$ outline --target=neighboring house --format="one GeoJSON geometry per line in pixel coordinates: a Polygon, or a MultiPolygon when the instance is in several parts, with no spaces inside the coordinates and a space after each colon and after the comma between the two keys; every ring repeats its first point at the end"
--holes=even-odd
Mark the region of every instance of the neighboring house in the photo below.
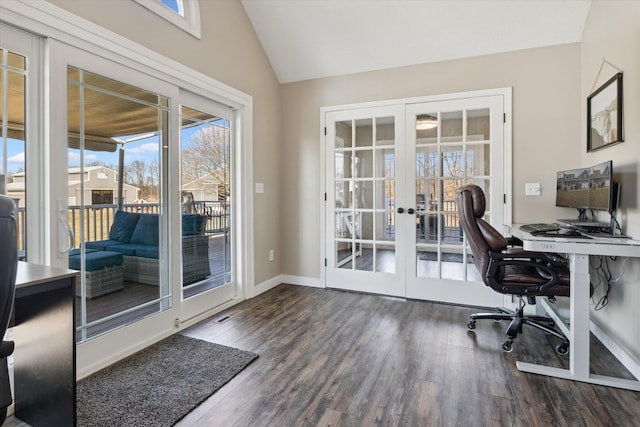
{"type": "Polygon", "coordinates": [[[192,193],[194,201],[223,201],[227,199],[224,189],[225,184],[214,174],[209,174],[182,185],[182,191],[192,193]]]}
{"type": "MultiPolygon", "coordinates": [[[[84,168],[84,172],[81,172],[80,168],[69,168],[68,177],[68,202],[70,206],[75,206],[80,204],[81,198],[81,182],[84,181],[84,193],[86,205],[106,204],[114,204],[116,201],[116,197],[118,189],[118,180],[117,171],[104,166],[91,166],[84,168]]],[[[20,207],[24,207],[25,190],[25,176],[24,171],[13,175],[13,182],[7,185],[7,195],[15,199],[20,207]]],[[[132,204],[138,197],[139,189],[131,185],[124,183],[123,188],[124,204],[132,204]]]]}

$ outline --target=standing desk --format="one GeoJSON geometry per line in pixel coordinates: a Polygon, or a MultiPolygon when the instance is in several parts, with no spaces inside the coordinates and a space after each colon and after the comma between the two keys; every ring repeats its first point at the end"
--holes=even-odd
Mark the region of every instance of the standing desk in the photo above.
{"type": "Polygon", "coordinates": [[[571,276],[570,283],[570,316],[568,325],[560,317],[546,300],[542,298],[541,305],[570,341],[570,369],[564,369],[522,362],[516,362],[517,370],[538,374],[631,390],[640,391],[640,381],[592,374],[590,372],[590,292],[589,255],[597,255],[631,257],[640,257],[640,241],[621,238],[596,237],[589,239],[580,239],[568,237],[559,237],[535,236],[519,229],[519,224],[506,225],[512,235],[522,238],[524,249],[532,251],[565,253],[569,255],[571,276]]]}
{"type": "Polygon", "coordinates": [[[15,342],[14,359],[14,378],[15,416],[33,426],[75,426],[76,419],[75,318],[75,286],[77,271],[23,262],[19,262],[17,271],[14,315],[13,338],[15,342]]]}

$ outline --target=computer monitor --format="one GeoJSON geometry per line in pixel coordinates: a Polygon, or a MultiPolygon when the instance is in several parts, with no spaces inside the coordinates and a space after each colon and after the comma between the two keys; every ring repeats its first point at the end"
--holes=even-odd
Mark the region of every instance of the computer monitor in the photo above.
{"type": "Polygon", "coordinates": [[[612,161],[607,161],[594,166],[589,169],[590,184],[589,201],[589,209],[605,210],[609,212],[615,211],[614,198],[614,185],[612,179],[612,161]]]}
{"type": "Polygon", "coordinates": [[[590,207],[590,168],[575,169],[557,172],[556,207],[570,207],[585,211],[590,207]]]}
{"type": "Polygon", "coordinates": [[[557,173],[556,207],[572,207],[578,209],[579,213],[578,218],[572,222],[589,222],[586,213],[587,209],[602,210],[612,213],[616,209],[617,187],[613,181],[612,161],[607,161],[590,167],[561,171],[557,173]]]}

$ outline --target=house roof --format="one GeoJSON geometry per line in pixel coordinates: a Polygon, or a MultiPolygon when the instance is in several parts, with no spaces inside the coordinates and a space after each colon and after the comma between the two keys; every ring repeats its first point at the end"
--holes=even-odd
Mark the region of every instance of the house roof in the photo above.
{"type": "Polygon", "coordinates": [[[577,42],[581,41],[584,28],[592,0],[328,0],[242,0],[243,5],[261,42],[279,81],[283,83],[476,56],[577,42]]]}

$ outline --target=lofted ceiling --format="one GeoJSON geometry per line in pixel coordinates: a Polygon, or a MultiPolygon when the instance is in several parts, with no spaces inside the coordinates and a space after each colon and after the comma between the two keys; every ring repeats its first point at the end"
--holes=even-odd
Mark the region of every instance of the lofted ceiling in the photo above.
{"type": "Polygon", "coordinates": [[[592,0],[241,0],[280,83],[284,83],[389,68],[576,42],[580,42],[592,0]]]}

